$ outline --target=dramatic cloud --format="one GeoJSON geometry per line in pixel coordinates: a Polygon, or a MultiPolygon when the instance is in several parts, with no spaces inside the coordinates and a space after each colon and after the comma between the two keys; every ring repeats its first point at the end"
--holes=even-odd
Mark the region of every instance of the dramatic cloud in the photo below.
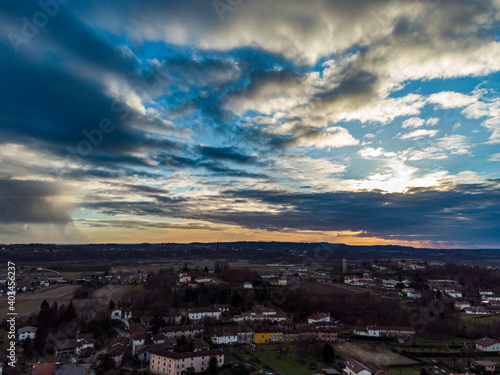
{"type": "Polygon", "coordinates": [[[43,2],[7,1],[0,12],[0,179],[1,241],[60,241],[67,242],[124,240],[155,241],[167,240],[163,233],[203,241],[214,233],[222,239],[256,239],[265,231],[267,240],[286,232],[287,238],[304,240],[307,233],[348,233],[347,241],[369,238],[378,241],[412,241],[416,245],[500,246],[497,210],[498,151],[494,147],[500,143],[500,43],[499,36],[500,2],[496,0],[442,1],[354,0],[345,2],[288,0],[216,1],[189,0],[156,2],[77,0],[56,2],[50,10],[43,2]]]}

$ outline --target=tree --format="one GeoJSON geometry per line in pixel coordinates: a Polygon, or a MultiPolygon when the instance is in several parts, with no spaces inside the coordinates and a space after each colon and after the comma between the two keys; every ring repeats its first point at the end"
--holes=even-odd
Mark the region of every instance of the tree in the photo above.
{"type": "Polygon", "coordinates": [[[322,357],[324,362],[329,363],[333,363],[335,358],[334,350],[333,349],[331,345],[327,344],[326,343],[323,347],[322,352],[322,357]]]}
{"type": "Polygon", "coordinates": [[[116,362],[112,356],[110,354],[106,353],[102,353],[97,357],[98,363],[95,371],[97,375],[104,374],[109,370],[112,369],[116,366],[116,362]]]}
{"type": "Polygon", "coordinates": [[[71,300],[67,308],[66,309],[64,319],[67,322],[74,320],[76,316],[76,312],[74,308],[71,300]]]}
{"type": "Polygon", "coordinates": [[[212,375],[216,375],[217,374],[219,369],[218,366],[218,362],[217,357],[213,356],[209,359],[208,367],[207,372],[208,370],[208,374],[212,375]]]}
{"type": "Polygon", "coordinates": [[[39,327],[41,326],[48,327],[52,324],[51,309],[49,304],[45,299],[41,304],[39,312],[37,316],[37,326],[39,327]]]}
{"type": "Polygon", "coordinates": [[[43,350],[46,342],[47,334],[46,327],[43,325],[39,325],[36,331],[34,340],[33,341],[33,348],[39,353],[43,353],[43,350]]]}

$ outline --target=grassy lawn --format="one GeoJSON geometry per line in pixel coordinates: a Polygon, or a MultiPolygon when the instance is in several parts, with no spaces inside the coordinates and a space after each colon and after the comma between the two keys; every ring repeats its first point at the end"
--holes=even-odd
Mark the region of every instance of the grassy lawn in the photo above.
{"type": "MultiPolygon", "coordinates": [[[[35,300],[31,300],[21,301],[17,302],[15,306],[15,311],[20,315],[32,310],[36,308],[39,308],[42,301],[43,300],[33,299],[35,300]]],[[[0,316],[6,316],[8,308],[3,308],[5,309],[0,309],[0,316]]]]}
{"type": "Polygon", "coordinates": [[[113,294],[113,298],[120,299],[124,295],[128,293],[135,292],[144,292],[144,285],[142,284],[135,284],[131,285],[124,285],[116,291],[113,294]]]}
{"type": "MultiPolygon", "coordinates": [[[[257,348],[255,352],[252,352],[253,356],[259,359],[264,364],[270,366],[273,370],[282,372],[286,375],[304,375],[313,374],[321,370],[319,369],[313,370],[309,368],[309,363],[316,363],[315,358],[306,358],[306,364],[301,363],[295,349],[295,345],[290,345],[288,354],[284,357],[279,355],[276,350],[268,351],[258,351],[263,348],[257,348]]],[[[263,365],[256,365],[254,364],[257,370],[261,369],[263,365]]]]}

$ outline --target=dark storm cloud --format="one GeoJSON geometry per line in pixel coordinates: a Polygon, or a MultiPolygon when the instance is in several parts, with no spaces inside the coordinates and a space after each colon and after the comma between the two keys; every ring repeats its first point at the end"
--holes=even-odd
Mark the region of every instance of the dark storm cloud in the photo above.
{"type": "Polygon", "coordinates": [[[235,148],[231,147],[219,147],[201,146],[196,149],[206,158],[210,158],[211,159],[233,161],[231,162],[246,164],[252,164],[256,162],[256,157],[248,155],[238,152],[235,148]]]}
{"type": "Polygon", "coordinates": [[[113,202],[99,202],[91,204],[89,208],[96,209],[108,214],[119,213],[124,214],[165,216],[243,226],[252,229],[261,229],[273,231],[290,230],[335,231],[361,231],[363,236],[375,236],[388,239],[444,241],[468,244],[477,243],[479,238],[483,244],[496,244],[500,238],[500,191],[491,184],[478,184],[474,185],[458,185],[447,191],[425,188],[415,188],[406,193],[385,193],[377,191],[356,192],[300,193],[260,190],[227,191],[216,197],[200,197],[178,200],[171,197],[157,197],[157,203],[154,208],[146,202],[128,202],[124,204],[113,202]],[[247,210],[244,212],[230,208],[233,202],[260,203],[278,211],[272,212],[247,210]],[[205,199],[209,200],[211,208],[216,202],[221,208],[203,210],[205,199]]]}
{"type": "Polygon", "coordinates": [[[14,180],[0,177],[0,223],[8,224],[17,223],[43,223],[66,224],[73,221],[67,211],[68,207],[55,203],[55,199],[62,194],[62,189],[55,184],[47,182],[31,180],[14,180]]]}

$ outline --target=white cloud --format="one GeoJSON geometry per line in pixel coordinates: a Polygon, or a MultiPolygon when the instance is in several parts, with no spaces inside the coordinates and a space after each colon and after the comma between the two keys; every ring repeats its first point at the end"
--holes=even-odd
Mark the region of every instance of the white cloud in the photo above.
{"type": "Polygon", "coordinates": [[[498,153],[491,155],[491,157],[487,160],[490,161],[496,161],[496,162],[500,161],[500,153],[498,153]]]}
{"type": "MultiPolygon", "coordinates": [[[[358,145],[359,141],[350,134],[347,129],[337,126],[328,128],[323,131],[316,133],[312,136],[307,135],[300,132],[295,133],[299,136],[295,137],[294,146],[302,147],[329,148],[336,148],[340,147],[358,145]]],[[[305,130],[306,134],[307,130],[305,130]]]]}
{"type": "Polygon", "coordinates": [[[425,137],[433,137],[437,134],[438,130],[433,130],[419,129],[409,133],[405,134],[400,137],[402,139],[419,139],[425,137]]]}
{"type": "Polygon", "coordinates": [[[392,152],[385,152],[383,148],[381,147],[375,149],[370,147],[369,147],[361,149],[358,153],[362,156],[362,157],[368,159],[382,157],[387,157],[391,158],[396,156],[396,153],[392,152]]]}
{"type": "Polygon", "coordinates": [[[402,127],[405,128],[415,128],[423,126],[425,122],[425,120],[421,118],[415,117],[413,117],[406,120],[402,123],[402,127]]]}
{"type": "Polygon", "coordinates": [[[436,93],[429,96],[428,101],[431,103],[436,104],[445,109],[465,107],[477,102],[478,98],[457,92],[447,91],[436,93]]]}
{"type": "Polygon", "coordinates": [[[430,118],[428,119],[427,119],[425,123],[427,124],[425,125],[433,126],[437,125],[439,121],[439,118],[430,118]]]}

